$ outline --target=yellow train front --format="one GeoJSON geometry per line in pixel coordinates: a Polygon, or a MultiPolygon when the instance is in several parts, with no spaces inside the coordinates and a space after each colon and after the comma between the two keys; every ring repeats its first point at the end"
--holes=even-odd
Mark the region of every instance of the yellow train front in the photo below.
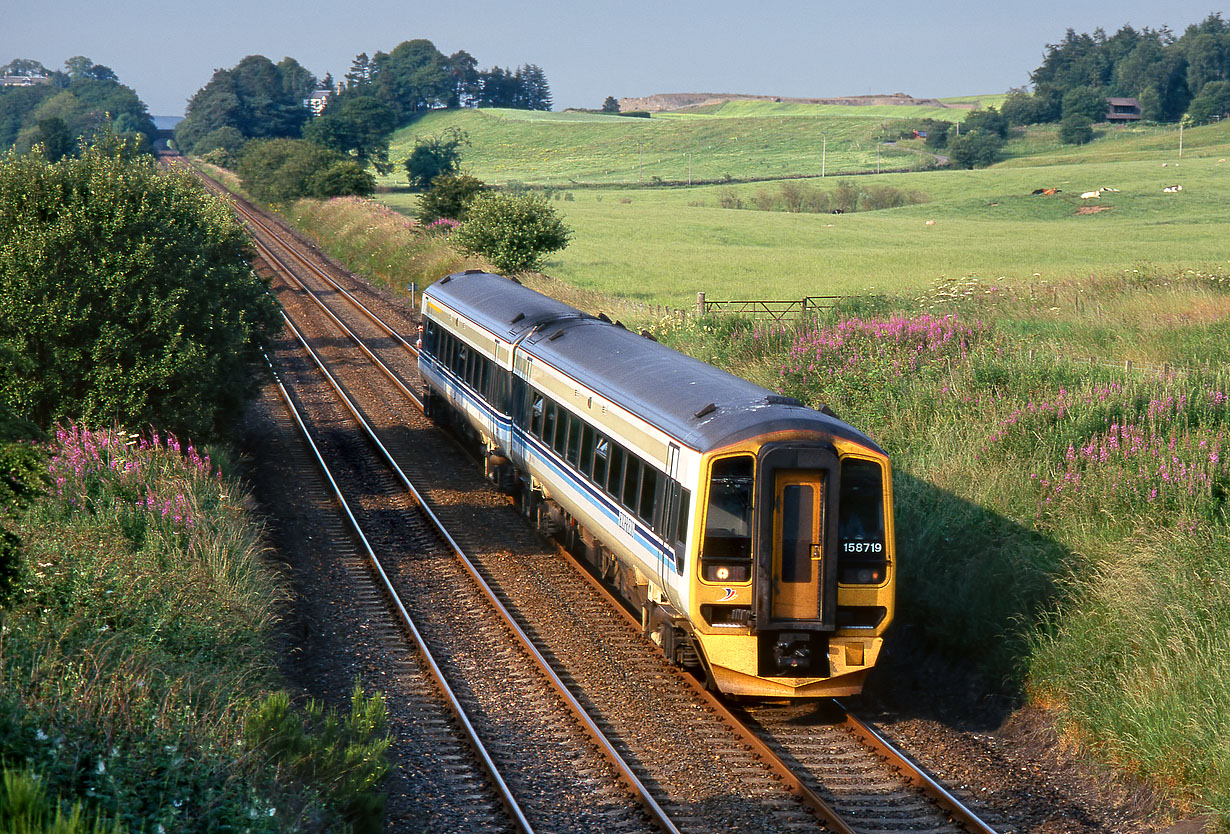
{"type": "Polygon", "coordinates": [[[722,692],[746,696],[799,697],[848,695],[859,691],[893,617],[895,564],[890,463],[868,436],[840,420],[660,345],[603,318],[595,318],[494,274],[461,273],[436,281],[423,296],[424,340],[419,366],[430,390],[429,409],[483,444],[489,477],[518,496],[524,511],[547,533],[559,536],[640,612],[644,629],[672,661],[702,673],[722,692]]]}

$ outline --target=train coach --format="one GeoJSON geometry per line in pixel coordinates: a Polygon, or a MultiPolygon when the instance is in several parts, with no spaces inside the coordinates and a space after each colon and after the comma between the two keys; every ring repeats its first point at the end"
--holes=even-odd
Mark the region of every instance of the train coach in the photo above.
{"type": "Polygon", "coordinates": [[[420,369],[428,387],[427,413],[452,424],[482,444],[488,477],[519,497],[521,509],[546,533],[559,536],[641,612],[642,627],[673,662],[702,673],[711,685],[728,694],[775,698],[849,695],[858,692],[881,650],[883,635],[893,616],[895,563],[890,462],[884,452],[864,434],[838,419],[667,348],[602,316],[594,317],[497,275],[470,270],[437,280],[423,294],[420,369]]]}

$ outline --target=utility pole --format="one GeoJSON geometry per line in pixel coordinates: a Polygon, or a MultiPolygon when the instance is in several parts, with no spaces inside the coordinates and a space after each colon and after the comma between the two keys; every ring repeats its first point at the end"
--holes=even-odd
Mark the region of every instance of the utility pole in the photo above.
{"type": "Polygon", "coordinates": [[[1182,157],[1183,145],[1183,124],[1184,123],[1180,122],[1179,129],[1179,137],[1178,158],[1181,159],[1182,157]]]}
{"type": "Polygon", "coordinates": [[[821,177],[825,178],[826,160],[827,138],[827,133],[822,133],[822,168],[821,177]]]}
{"type": "Polygon", "coordinates": [[[689,152],[688,157],[688,181],[689,187],[692,183],[692,154],[693,153],[689,152]]]}
{"type": "Polygon", "coordinates": [[[641,181],[643,173],[643,153],[642,144],[638,141],[638,182],[641,181]]]}

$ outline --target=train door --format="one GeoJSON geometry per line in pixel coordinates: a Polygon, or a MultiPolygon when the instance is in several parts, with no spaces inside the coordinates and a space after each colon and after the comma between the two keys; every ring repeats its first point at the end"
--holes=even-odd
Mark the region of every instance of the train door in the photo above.
{"type": "Polygon", "coordinates": [[[777,622],[800,621],[815,622],[823,620],[825,549],[824,544],[825,472],[817,470],[779,470],[775,473],[774,500],[774,519],[770,619],[777,622]]]}

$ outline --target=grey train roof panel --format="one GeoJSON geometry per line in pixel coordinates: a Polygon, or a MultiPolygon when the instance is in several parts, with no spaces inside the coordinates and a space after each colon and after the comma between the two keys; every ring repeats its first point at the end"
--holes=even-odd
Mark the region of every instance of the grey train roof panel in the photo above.
{"type": "Polygon", "coordinates": [[[879,449],[868,437],[842,421],[788,400],[780,395],[613,324],[597,319],[497,275],[473,272],[456,274],[430,285],[427,292],[503,338],[513,340],[536,328],[521,344],[528,353],[552,365],[689,446],[703,452],[768,432],[795,430],[821,431],[879,449]]]}

